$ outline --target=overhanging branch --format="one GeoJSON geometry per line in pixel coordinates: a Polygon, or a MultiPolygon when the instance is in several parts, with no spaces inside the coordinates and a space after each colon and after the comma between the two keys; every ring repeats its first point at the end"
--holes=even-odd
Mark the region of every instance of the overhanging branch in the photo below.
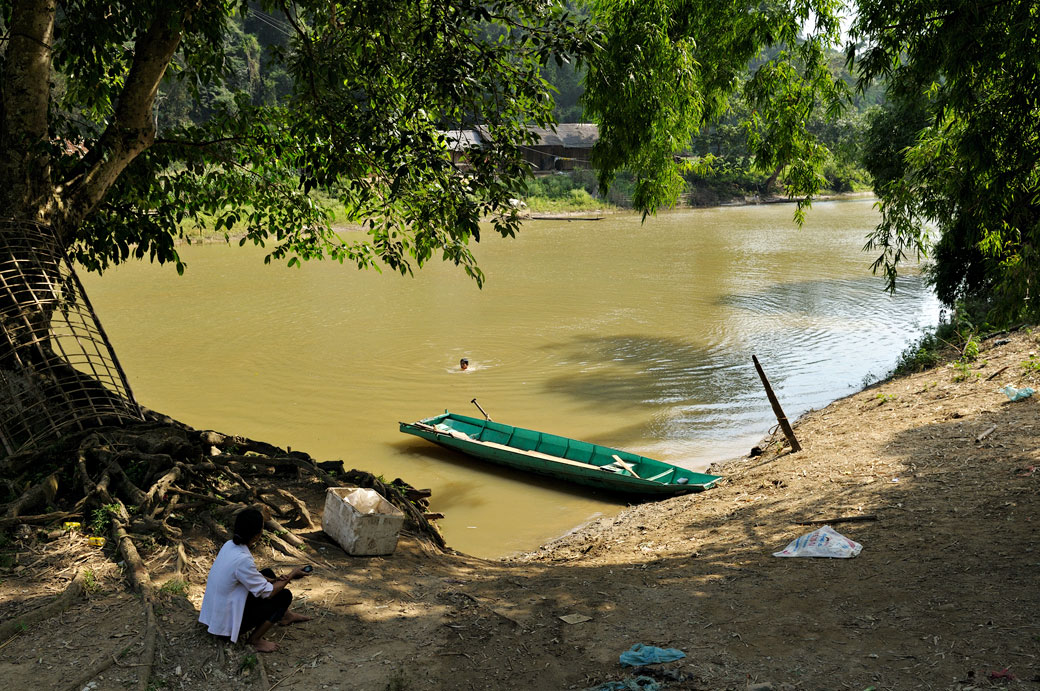
{"type": "MultiPolygon", "coordinates": [[[[75,227],[94,210],[117,179],[134,158],[154,143],[155,131],[152,109],[163,75],[180,44],[187,13],[164,8],[154,19],[150,27],[136,39],[134,50],[134,58],[116,107],[113,119],[96,144],[80,163],[66,182],[66,203],[58,227],[62,230],[75,227]]],[[[63,233],[63,240],[68,243],[67,233],[63,233]]]]}

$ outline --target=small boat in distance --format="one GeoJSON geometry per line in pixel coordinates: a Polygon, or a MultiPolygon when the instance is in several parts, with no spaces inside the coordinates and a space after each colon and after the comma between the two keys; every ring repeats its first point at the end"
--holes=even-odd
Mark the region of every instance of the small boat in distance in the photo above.
{"type": "Polygon", "coordinates": [[[643,456],[591,443],[445,411],[445,413],[412,423],[400,422],[401,432],[421,437],[442,446],[494,463],[588,486],[624,493],[642,495],[674,495],[701,491],[712,488],[722,477],[696,472],[643,456]]]}

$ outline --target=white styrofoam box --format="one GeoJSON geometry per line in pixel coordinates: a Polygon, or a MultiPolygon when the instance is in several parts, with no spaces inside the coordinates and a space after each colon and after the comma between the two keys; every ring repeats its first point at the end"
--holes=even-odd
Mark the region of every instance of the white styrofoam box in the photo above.
{"type": "Polygon", "coordinates": [[[387,555],[394,552],[399,534],[405,519],[405,514],[374,490],[354,487],[329,487],[322,517],[322,529],[329,535],[350,555],[387,555]]]}

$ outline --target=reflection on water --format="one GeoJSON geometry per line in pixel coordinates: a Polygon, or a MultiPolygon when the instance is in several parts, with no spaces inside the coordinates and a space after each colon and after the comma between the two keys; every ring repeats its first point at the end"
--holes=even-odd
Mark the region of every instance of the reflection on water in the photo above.
{"type": "Polygon", "coordinates": [[[320,262],[298,269],[264,266],[258,250],[208,246],[184,248],[188,274],[137,263],[85,282],[141,402],[192,424],[266,440],[433,489],[432,509],[447,514],[441,525],[451,546],[485,557],[530,548],[599,514],[617,511],[619,500],[480,464],[398,432],[397,424],[450,410],[479,415],[469,401],[475,397],[495,420],[628,449],[695,469],[744,452],[775,423],[750,359],[759,356],[790,418],[850,392],[865,376],[884,373],[919,327],[935,321],[938,306],[915,275],[902,279],[893,297],[868,270],[871,258],[858,251],[877,217],[870,202],[816,204],[804,229],[794,228],[788,205],[670,212],[641,225],[638,216],[618,216],[594,223],[530,222],[516,240],[485,239],[475,250],[489,281],[482,291],[451,266],[431,265],[411,280],[320,262]],[[470,370],[458,369],[462,357],[470,358],[470,370]]]}

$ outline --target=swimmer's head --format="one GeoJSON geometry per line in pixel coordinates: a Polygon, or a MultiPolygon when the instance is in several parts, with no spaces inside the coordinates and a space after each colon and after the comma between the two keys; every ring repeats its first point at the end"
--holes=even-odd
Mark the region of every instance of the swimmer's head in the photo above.
{"type": "Polygon", "coordinates": [[[469,365],[469,361],[468,358],[462,358],[460,361],[460,370],[464,370],[468,369],[469,365]]]}

